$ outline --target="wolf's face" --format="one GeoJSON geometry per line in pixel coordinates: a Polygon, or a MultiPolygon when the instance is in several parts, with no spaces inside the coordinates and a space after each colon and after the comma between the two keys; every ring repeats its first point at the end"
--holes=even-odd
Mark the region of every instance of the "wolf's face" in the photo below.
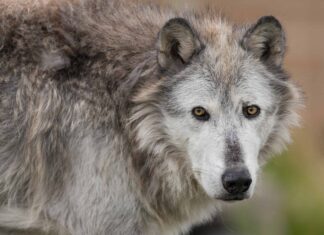
{"type": "Polygon", "coordinates": [[[285,75],[282,68],[282,62],[285,46],[285,38],[279,22],[274,17],[263,17],[254,26],[249,29],[241,31],[216,29],[222,32],[216,39],[203,42],[187,22],[182,19],[173,19],[166,24],[160,33],[158,60],[162,70],[163,77],[155,97],[158,97],[158,106],[161,111],[161,125],[169,140],[175,147],[186,155],[194,178],[209,197],[224,200],[239,200],[247,198],[252,195],[257,179],[257,174],[260,164],[269,153],[279,150],[289,139],[288,127],[296,121],[295,107],[298,102],[298,90],[285,75]]]}
{"type": "Polygon", "coordinates": [[[221,54],[212,60],[206,49],[200,56],[209,64],[198,63],[189,67],[175,77],[175,81],[163,105],[166,129],[172,140],[179,148],[187,152],[191,162],[192,169],[196,178],[209,196],[226,200],[241,199],[251,196],[256,180],[256,176],[259,165],[259,153],[266,144],[278,118],[277,116],[280,104],[271,84],[276,78],[265,70],[261,64],[245,55],[243,51],[237,53],[232,65],[228,64],[224,67],[221,54]]]}

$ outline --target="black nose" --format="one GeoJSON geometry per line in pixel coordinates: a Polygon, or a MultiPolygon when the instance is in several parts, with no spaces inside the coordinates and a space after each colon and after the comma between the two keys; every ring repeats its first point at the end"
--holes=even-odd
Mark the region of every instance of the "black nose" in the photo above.
{"type": "Polygon", "coordinates": [[[233,194],[238,194],[246,192],[249,188],[252,181],[251,177],[247,169],[243,168],[234,168],[226,170],[222,177],[222,182],[224,187],[228,193],[233,194]]]}

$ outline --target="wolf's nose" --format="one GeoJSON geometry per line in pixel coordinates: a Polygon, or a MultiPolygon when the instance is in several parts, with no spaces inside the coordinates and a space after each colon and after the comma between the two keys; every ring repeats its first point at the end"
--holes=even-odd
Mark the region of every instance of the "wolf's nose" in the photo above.
{"type": "Polygon", "coordinates": [[[243,168],[234,168],[226,170],[222,177],[222,182],[224,187],[228,193],[233,194],[238,194],[246,192],[249,188],[252,181],[251,177],[247,169],[243,168]]]}

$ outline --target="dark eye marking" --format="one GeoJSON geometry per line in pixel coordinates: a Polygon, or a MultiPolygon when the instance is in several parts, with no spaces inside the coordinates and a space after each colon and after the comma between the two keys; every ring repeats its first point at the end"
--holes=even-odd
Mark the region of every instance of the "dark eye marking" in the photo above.
{"type": "Polygon", "coordinates": [[[208,112],[202,107],[199,106],[192,109],[192,114],[197,120],[201,121],[205,121],[209,120],[210,116],[208,112]]]}
{"type": "Polygon", "coordinates": [[[257,105],[249,105],[247,106],[243,106],[242,110],[243,114],[246,118],[251,119],[257,117],[260,113],[261,110],[260,109],[257,105]]]}

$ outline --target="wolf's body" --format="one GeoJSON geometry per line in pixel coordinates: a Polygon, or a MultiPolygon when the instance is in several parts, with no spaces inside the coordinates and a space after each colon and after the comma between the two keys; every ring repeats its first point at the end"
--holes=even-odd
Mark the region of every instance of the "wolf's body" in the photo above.
{"type": "Polygon", "coordinates": [[[284,47],[284,37],[281,33],[281,26],[272,18],[265,18],[253,26],[235,26],[220,18],[212,12],[183,13],[155,7],[108,1],[61,1],[20,3],[8,0],[0,2],[0,233],[24,231],[31,234],[49,231],[62,234],[178,234],[187,230],[194,224],[208,220],[215,212],[224,191],[220,178],[226,168],[247,165],[254,187],[258,161],[274,150],[280,150],[282,145],[290,138],[286,128],[295,121],[295,107],[298,102],[298,90],[285,75],[281,67],[284,47]],[[241,114],[236,120],[233,97],[241,92],[239,84],[243,84],[245,93],[238,100],[254,92],[253,101],[261,102],[260,124],[252,120],[245,124],[241,114]],[[191,117],[191,105],[203,106],[204,102],[210,106],[210,118],[213,122],[199,123],[191,117]],[[270,25],[270,35],[260,33],[258,25],[270,25]],[[266,42],[269,52],[258,55],[266,42]]]}

